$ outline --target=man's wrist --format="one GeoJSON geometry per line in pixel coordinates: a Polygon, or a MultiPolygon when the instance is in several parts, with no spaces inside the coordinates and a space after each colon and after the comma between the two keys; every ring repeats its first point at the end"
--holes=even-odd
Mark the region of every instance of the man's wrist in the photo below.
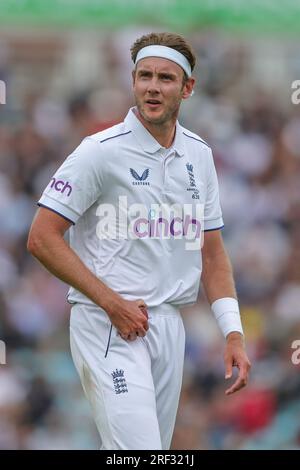
{"type": "Polygon", "coordinates": [[[229,333],[228,334],[226,337],[226,341],[228,342],[239,341],[243,343],[244,341],[244,336],[241,332],[237,331],[233,331],[229,333]]]}
{"type": "Polygon", "coordinates": [[[224,338],[228,339],[227,338],[229,334],[235,332],[239,333],[243,336],[243,330],[240,315],[238,302],[235,298],[227,297],[225,298],[221,298],[214,301],[211,306],[213,312],[219,326],[223,334],[224,338]]]}
{"type": "Polygon", "coordinates": [[[106,287],[105,291],[101,297],[101,303],[99,303],[99,305],[110,317],[110,312],[116,310],[121,303],[123,299],[122,298],[119,294],[115,292],[106,286],[106,287]]]}

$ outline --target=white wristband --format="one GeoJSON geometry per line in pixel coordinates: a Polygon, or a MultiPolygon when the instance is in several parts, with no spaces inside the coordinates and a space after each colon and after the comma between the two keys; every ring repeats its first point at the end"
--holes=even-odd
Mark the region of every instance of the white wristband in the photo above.
{"type": "Polygon", "coordinates": [[[217,300],[212,303],[211,307],[216,319],[219,326],[225,338],[226,338],[228,334],[235,331],[240,332],[243,336],[243,330],[240,315],[238,301],[233,298],[222,298],[217,300]]]}

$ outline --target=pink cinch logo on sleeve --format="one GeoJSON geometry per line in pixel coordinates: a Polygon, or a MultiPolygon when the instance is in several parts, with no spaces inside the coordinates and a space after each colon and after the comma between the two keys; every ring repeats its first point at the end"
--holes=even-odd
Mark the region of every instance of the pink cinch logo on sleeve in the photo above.
{"type": "Polygon", "coordinates": [[[62,193],[62,194],[66,192],[66,195],[69,197],[72,191],[72,187],[69,182],[61,180],[59,180],[53,177],[50,182],[50,188],[62,193]]]}

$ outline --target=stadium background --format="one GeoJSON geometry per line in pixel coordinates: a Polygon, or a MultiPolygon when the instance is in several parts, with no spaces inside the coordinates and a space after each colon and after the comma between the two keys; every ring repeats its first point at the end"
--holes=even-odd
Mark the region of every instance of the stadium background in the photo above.
{"type": "Polygon", "coordinates": [[[196,94],[182,106],[181,123],[200,135],[212,146],[220,182],[222,204],[225,221],[224,238],[233,263],[250,358],[253,364],[250,385],[238,394],[225,398],[224,370],[222,356],[223,342],[202,294],[197,305],[184,310],[187,338],[184,382],[173,442],[173,449],[300,449],[300,367],[292,363],[292,342],[300,338],[300,202],[299,189],[300,167],[300,105],[291,103],[292,82],[300,78],[299,3],[291,0],[242,2],[237,0],[208,1],[150,0],[110,0],[57,0],[50,2],[39,0],[2,0],[0,7],[0,77],[7,85],[6,104],[0,105],[0,339],[6,342],[6,365],[0,365],[0,449],[95,449],[99,447],[98,436],[71,360],[68,341],[69,306],[65,303],[66,286],[47,273],[26,251],[26,238],[39,196],[54,171],[83,137],[121,121],[132,103],[129,47],[136,37],[146,32],[168,30],[183,33],[191,42],[198,57],[196,94]]]}

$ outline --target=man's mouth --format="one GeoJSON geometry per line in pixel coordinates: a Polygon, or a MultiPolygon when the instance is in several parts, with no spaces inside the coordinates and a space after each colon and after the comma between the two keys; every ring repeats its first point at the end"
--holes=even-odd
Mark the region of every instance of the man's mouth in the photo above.
{"type": "Polygon", "coordinates": [[[151,107],[155,107],[161,104],[162,103],[158,100],[154,99],[148,99],[147,101],[146,99],[146,104],[147,104],[151,107]]]}

